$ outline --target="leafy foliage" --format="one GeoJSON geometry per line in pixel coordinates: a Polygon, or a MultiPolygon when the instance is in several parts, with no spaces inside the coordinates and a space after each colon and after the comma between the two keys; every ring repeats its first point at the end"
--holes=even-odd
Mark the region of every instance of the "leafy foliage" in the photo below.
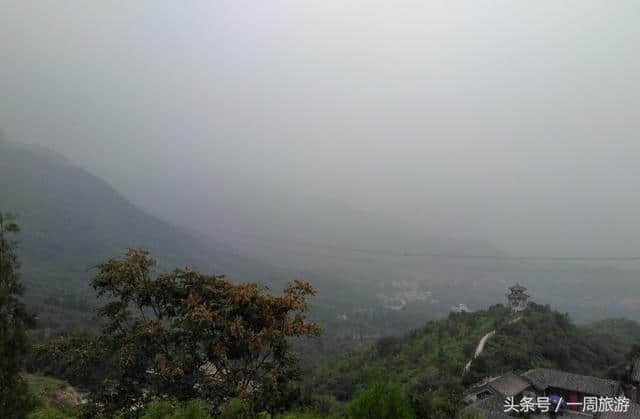
{"type": "Polygon", "coordinates": [[[258,407],[271,410],[285,406],[294,391],[289,382],[297,376],[296,360],[290,349],[289,338],[319,335],[320,327],[305,317],[308,307],[307,297],[315,293],[311,285],[300,280],[292,282],[280,296],[263,293],[256,284],[233,284],[222,276],[206,275],[190,269],[179,269],[172,272],[153,275],[155,261],[143,250],[130,250],[123,259],[113,259],[101,264],[92,284],[100,296],[108,297],[109,302],[98,312],[104,321],[103,333],[97,339],[98,345],[90,346],[88,350],[100,351],[100,358],[109,362],[108,375],[97,390],[91,393],[91,399],[109,412],[144,404],[155,398],[169,395],[179,400],[201,398],[218,407],[225,399],[236,397],[249,400],[258,407]]]}
{"type": "Polygon", "coordinates": [[[509,371],[523,371],[534,368],[553,368],[588,375],[604,376],[610,367],[623,361],[632,344],[640,341],[640,325],[631,321],[620,322],[608,321],[602,324],[619,324],[618,329],[611,327],[603,332],[600,325],[586,326],[577,326],[571,322],[567,314],[563,314],[553,310],[548,306],[543,306],[531,303],[518,322],[508,323],[498,328],[495,336],[488,342],[482,355],[473,363],[469,377],[470,381],[479,380],[483,377],[500,374],[509,371]]]}
{"type": "Polygon", "coordinates": [[[222,419],[252,419],[256,416],[252,407],[247,401],[236,398],[232,398],[224,403],[219,410],[219,417],[222,419]]]}
{"type": "Polygon", "coordinates": [[[348,408],[350,418],[355,419],[411,419],[415,417],[413,410],[402,389],[396,384],[390,382],[386,382],[379,377],[376,377],[369,382],[367,386],[356,393],[348,408]]]}
{"type": "Polygon", "coordinates": [[[401,338],[381,338],[368,350],[336,358],[319,367],[307,384],[304,391],[318,395],[331,395],[344,402],[354,399],[357,390],[367,382],[367,371],[373,367],[385,372],[387,378],[397,383],[409,397],[413,409],[419,417],[434,418],[453,418],[462,415],[460,399],[465,386],[489,376],[495,376],[508,371],[520,371],[540,367],[556,368],[578,373],[605,376],[612,365],[619,365],[623,372],[633,354],[628,355],[634,343],[640,343],[640,325],[632,321],[613,320],[588,326],[576,326],[566,315],[541,305],[531,304],[526,311],[516,314],[501,305],[492,306],[488,310],[471,313],[452,313],[446,318],[428,322],[423,328],[416,330],[401,338]],[[497,332],[487,343],[484,351],[472,364],[471,371],[463,375],[464,364],[472,358],[476,345],[482,336],[492,330],[497,332]]]}
{"type": "Polygon", "coordinates": [[[26,361],[26,367],[28,371],[61,378],[76,386],[91,390],[97,389],[109,373],[111,366],[110,358],[105,348],[101,343],[97,335],[87,332],[66,336],[60,336],[48,339],[34,345],[26,361]]]}
{"type": "Polygon", "coordinates": [[[24,417],[33,405],[33,400],[29,397],[26,384],[19,374],[23,366],[25,354],[27,350],[26,328],[31,325],[33,321],[20,298],[23,290],[18,271],[19,265],[16,249],[16,242],[9,237],[19,232],[19,227],[13,215],[0,212],[0,411],[9,418],[15,417],[17,418],[24,417]]]}
{"type": "Polygon", "coordinates": [[[411,398],[411,402],[419,416],[427,416],[431,410],[430,399],[436,390],[445,389],[449,392],[460,392],[462,388],[462,371],[480,337],[501,323],[509,320],[510,312],[501,306],[495,306],[484,312],[468,313],[452,313],[446,318],[429,322],[423,327],[401,338],[382,338],[368,350],[337,358],[328,362],[317,369],[312,379],[305,385],[308,392],[333,395],[340,401],[349,401],[358,389],[368,381],[371,368],[382,370],[391,381],[398,383],[411,398]]]}
{"type": "Polygon", "coordinates": [[[43,409],[38,409],[28,415],[28,419],[74,419],[74,417],[67,414],[62,411],[55,408],[41,408],[43,409]]]}
{"type": "Polygon", "coordinates": [[[75,407],[81,404],[83,400],[83,396],[78,390],[71,386],[67,382],[54,378],[40,375],[28,374],[24,374],[24,379],[28,386],[30,393],[34,396],[38,408],[42,411],[53,408],[58,409],[66,414],[70,414],[75,412],[75,407]]]}
{"type": "Polygon", "coordinates": [[[149,404],[140,419],[210,419],[211,417],[208,406],[203,402],[199,400],[190,400],[183,403],[179,403],[168,401],[161,401],[157,400],[149,404]]]}

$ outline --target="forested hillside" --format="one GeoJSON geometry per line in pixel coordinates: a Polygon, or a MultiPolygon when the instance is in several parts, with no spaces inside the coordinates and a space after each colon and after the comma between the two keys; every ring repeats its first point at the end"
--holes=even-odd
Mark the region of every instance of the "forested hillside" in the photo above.
{"type": "Polygon", "coordinates": [[[308,384],[308,392],[334,397],[339,401],[349,401],[376,371],[383,371],[388,379],[399,384],[409,396],[418,416],[433,417],[435,411],[454,411],[464,388],[485,378],[497,376],[509,371],[523,372],[529,369],[544,367],[603,377],[614,374],[634,345],[640,344],[640,324],[630,320],[607,320],[584,326],[575,325],[567,315],[550,308],[532,303],[524,312],[517,314],[499,304],[475,313],[451,313],[447,318],[431,321],[403,338],[382,338],[368,350],[338,358],[319,368],[308,384]],[[497,332],[488,342],[483,353],[472,363],[470,371],[463,375],[464,365],[470,360],[481,337],[493,329],[497,332]]]}
{"type": "Polygon", "coordinates": [[[519,321],[505,324],[496,328],[496,334],[488,342],[481,356],[476,359],[472,365],[470,373],[465,378],[466,382],[474,382],[484,377],[497,375],[510,371],[523,371],[535,368],[550,368],[587,375],[606,376],[610,370],[622,362],[635,344],[640,344],[640,324],[634,321],[622,319],[600,321],[593,324],[578,326],[573,323],[568,315],[551,309],[547,306],[531,304],[519,321]]]}
{"type": "Polygon", "coordinates": [[[94,294],[89,288],[89,280],[94,273],[91,269],[103,260],[123,254],[129,247],[142,247],[151,251],[158,257],[160,269],[171,269],[181,266],[193,266],[208,272],[222,273],[247,280],[263,280],[272,270],[264,264],[236,254],[227,246],[164,222],[133,206],[108,184],[49,150],[37,147],[20,146],[4,140],[0,140],[0,208],[17,214],[22,230],[19,239],[19,252],[22,262],[22,274],[28,304],[39,312],[39,327],[71,328],[92,318],[85,311],[94,305],[94,294]]]}
{"type": "Polygon", "coordinates": [[[400,334],[420,324],[448,306],[417,301],[400,311],[386,308],[379,298],[379,294],[386,292],[384,283],[392,276],[378,270],[380,265],[358,260],[357,267],[318,269],[301,261],[297,268],[272,265],[263,258],[257,258],[227,242],[178,227],[155,217],[133,205],[109,184],[60,155],[44,147],[22,145],[0,138],[0,210],[16,213],[22,230],[18,238],[26,303],[38,316],[36,335],[54,335],[65,331],[85,329],[94,325],[96,301],[95,295],[88,285],[98,263],[123,254],[128,248],[143,247],[158,259],[158,272],[189,266],[211,273],[221,273],[236,281],[253,281],[274,290],[281,290],[290,279],[301,277],[312,282],[319,291],[313,302],[313,316],[321,320],[326,331],[321,339],[305,345],[304,354],[314,359],[368,345],[378,337],[393,333],[400,334]]]}

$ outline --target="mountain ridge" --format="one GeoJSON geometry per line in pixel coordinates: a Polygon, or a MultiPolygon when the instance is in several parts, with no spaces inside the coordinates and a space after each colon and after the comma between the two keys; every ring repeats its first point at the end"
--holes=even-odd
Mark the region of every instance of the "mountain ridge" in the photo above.
{"type": "Polygon", "coordinates": [[[265,264],[237,254],[231,247],[160,219],[139,208],[126,199],[110,184],[61,156],[40,146],[25,146],[4,140],[0,142],[0,188],[3,192],[0,203],[1,210],[16,213],[22,230],[18,238],[23,280],[26,290],[25,297],[28,302],[37,306],[39,312],[52,313],[56,307],[66,309],[73,306],[85,308],[95,300],[89,286],[92,267],[109,258],[121,255],[130,247],[143,247],[158,259],[158,270],[170,270],[180,266],[188,266],[210,273],[225,274],[243,281],[263,281],[265,273],[274,271],[265,264]]]}

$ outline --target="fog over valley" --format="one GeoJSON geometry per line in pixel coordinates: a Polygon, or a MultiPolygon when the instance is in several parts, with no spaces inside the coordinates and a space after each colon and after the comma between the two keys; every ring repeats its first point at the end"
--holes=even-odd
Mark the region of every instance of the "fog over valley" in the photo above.
{"type": "Polygon", "coordinates": [[[531,5],[500,2],[500,7],[489,8],[487,3],[403,2],[401,6],[384,2],[271,2],[258,5],[235,1],[177,7],[173,3],[95,4],[15,1],[3,8],[0,43],[5,58],[0,74],[2,128],[12,141],[43,144],[107,180],[135,204],[171,222],[215,235],[224,230],[281,239],[384,248],[388,231],[397,234],[388,247],[401,251],[403,238],[409,252],[431,237],[470,239],[514,254],[540,256],[635,256],[640,248],[636,186],[638,175],[638,68],[640,61],[635,51],[637,9],[633,2],[620,2],[615,9],[593,1],[577,6],[550,1],[531,5]],[[369,229],[384,231],[378,237],[367,236],[369,229]]]}
{"type": "Polygon", "coordinates": [[[635,1],[379,0],[228,0],[183,2],[162,0],[96,1],[4,0],[0,14],[0,419],[372,419],[487,419],[567,417],[640,419],[640,126],[640,9],[635,1]]]}

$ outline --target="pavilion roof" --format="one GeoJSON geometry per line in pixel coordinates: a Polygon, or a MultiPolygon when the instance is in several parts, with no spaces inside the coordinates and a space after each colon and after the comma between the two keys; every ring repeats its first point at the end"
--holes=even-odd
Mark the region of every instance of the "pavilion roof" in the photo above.
{"type": "Polygon", "coordinates": [[[509,287],[509,290],[514,291],[525,291],[528,289],[522,286],[518,283],[517,282],[515,286],[509,287]]]}

